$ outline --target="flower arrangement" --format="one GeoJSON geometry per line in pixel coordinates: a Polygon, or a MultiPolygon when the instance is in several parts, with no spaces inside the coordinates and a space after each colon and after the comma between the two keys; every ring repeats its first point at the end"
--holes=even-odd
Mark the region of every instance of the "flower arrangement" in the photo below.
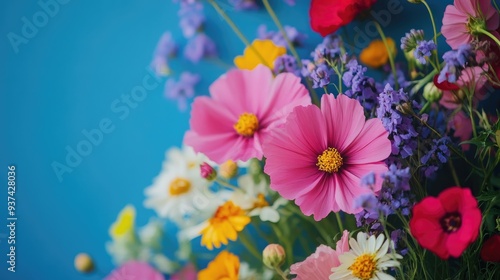
{"type": "MultiPolygon", "coordinates": [[[[427,11],[433,32],[425,32],[417,26],[403,34],[399,44],[384,34],[384,29],[369,10],[377,7],[377,0],[310,0],[309,13],[304,11],[304,18],[309,18],[311,29],[323,37],[308,57],[300,57],[296,48],[303,48],[306,37],[293,27],[282,25],[269,0],[178,0],[181,30],[187,39],[183,52],[184,59],[195,62],[205,59],[217,61],[217,45],[203,30],[209,20],[202,11],[213,7],[245,45],[225,73],[210,84],[209,95],[193,97],[201,75],[184,71],[178,80],[168,77],[165,97],[179,101],[179,110],[191,109],[189,125],[181,147],[168,150],[160,173],[146,189],[144,206],[154,210],[157,216],[139,230],[135,225],[135,208],[130,205],[124,208],[110,229],[111,241],[105,246],[119,268],[105,279],[318,279],[500,279],[500,151],[500,126],[498,106],[493,106],[500,83],[500,14],[494,0],[453,0],[442,15],[434,12],[425,0],[408,0],[418,12],[427,11]],[[240,13],[256,9],[269,15],[278,32],[259,27],[257,39],[249,40],[220,5],[231,4],[240,13]],[[368,22],[377,30],[378,37],[361,47],[341,33],[353,20],[368,22]],[[166,242],[164,236],[174,230],[178,232],[174,241],[166,242]],[[444,37],[447,46],[437,42],[444,37]],[[440,32],[436,20],[442,21],[440,32]]],[[[169,61],[178,55],[178,45],[167,31],[159,40],[151,67],[160,76],[173,76],[169,61]]],[[[289,9],[294,9],[295,1],[288,0],[289,9]]]]}

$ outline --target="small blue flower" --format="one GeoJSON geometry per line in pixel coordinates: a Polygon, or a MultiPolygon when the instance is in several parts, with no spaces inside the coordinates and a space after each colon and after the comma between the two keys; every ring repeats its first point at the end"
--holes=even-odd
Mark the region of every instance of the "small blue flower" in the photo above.
{"type": "Polygon", "coordinates": [[[420,41],[418,42],[416,47],[414,53],[415,58],[422,64],[425,65],[427,62],[426,58],[430,57],[432,54],[431,52],[436,49],[436,44],[431,40],[427,41],[420,41]]]}

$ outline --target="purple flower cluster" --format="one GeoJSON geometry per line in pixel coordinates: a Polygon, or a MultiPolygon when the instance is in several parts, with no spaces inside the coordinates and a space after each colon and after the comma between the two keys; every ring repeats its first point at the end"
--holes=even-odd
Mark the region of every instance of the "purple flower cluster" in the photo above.
{"type": "Polygon", "coordinates": [[[334,35],[329,35],[323,39],[322,43],[319,44],[311,54],[313,61],[307,60],[303,60],[303,67],[301,72],[304,77],[312,79],[314,88],[322,87],[328,85],[330,82],[330,77],[334,72],[332,66],[335,67],[340,63],[346,63],[346,56],[342,52],[342,42],[340,38],[334,35]]]}
{"type": "MultiPolygon", "coordinates": [[[[282,33],[278,31],[268,31],[266,25],[263,24],[259,26],[257,31],[259,39],[268,39],[273,41],[276,45],[286,47],[288,48],[288,45],[282,33]]],[[[294,46],[298,46],[302,45],[304,41],[307,37],[306,35],[301,33],[294,27],[286,25],[283,27],[289,40],[294,46]]]]}
{"type": "Polygon", "coordinates": [[[436,49],[436,44],[431,40],[427,41],[423,40],[417,42],[417,45],[414,52],[414,56],[417,61],[422,64],[425,65],[427,62],[426,58],[427,58],[431,56],[431,52],[436,49]]]}
{"type": "Polygon", "coordinates": [[[166,98],[170,99],[177,100],[178,104],[179,110],[184,111],[187,109],[187,100],[194,97],[195,92],[194,88],[200,80],[200,75],[188,72],[183,72],[180,77],[178,82],[173,78],[168,79],[165,85],[164,94],[166,98]]]}
{"type": "MultiPolygon", "coordinates": [[[[397,88],[396,85],[394,76],[392,70],[389,65],[388,66],[387,64],[383,66],[383,71],[384,71],[386,75],[386,79],[381,83],[377,83],[376,85],[378,92],[383,92],[385,87],[388,83],[392,88],[397,88]]],[[[401,69],[401,65],[397,64],[396,65],[396,79],[398,87],[402,89],[407,89],[411,84],[411,82],[406,79],[405,72],[401,69]]]]}
{"type": "Polygon", "coordinates": [[[419,108],[418,104],[410,102],[408,94],[401,89],[398,91],[394,90],[388,83],[378,97],[379,105],[377,109],[377,117],[382,120],[383,125],[389,133],[392,144],[392,157],[399,157],[406,158],[413,155],[418,145],[418,141],[417,137],[419,134],[415,128],[416,126],[412,121],[412,116],[405,114],[401,112],[402,108],[408,107],[413,108],[419,108]]]}
{"type": "Polygon", "coordinates": [[[169,74],[170,70],[168,66],[168,58],[176,55],[177,49],[177,45],[173,39],[171,32],[165,32],[160,38],[158,42],[155,50],[153,55],[153,59],[150,65],[156,74],[160,76],[165,76],[169,74]]]}
{"type": "Polygon", "coordinates": [[[212,57],[217,56],[217,51],[216,46],[212,39],[204,33],[198,33],[193,37],[189,39],[184,49],[184,57],[189,60],[195,63],[199,62],[203,58],[212,57]]]}
{"type": "Polygon", "coordinates": [[[201,31],[205,22],[205,17],[203,13],[203,6],[199,3],[181,3],[181,7],[178,13],[180,20],[179,24],[183,33],[183,35],[187,38],[194,36],[197,32],[201,31]]]}
{"type": "Polygon", "coordinates": [[[425,177],[432,177],[442,164],[446,163],[451,154],[447,145],[452,141],[448,137],[444,137],[440,139],[432,139],[432,141],[428,141],[427,146],[428,146],[426,151],[421,158],[422,165],[420,169],[425,177]]]}
{"type": "MultiPolygon", "coordinates": [[[[380,215],[386,217],[399,211],[403,215],[408,216],[413,205],[409,182],[411,175],[409,167],[400,170],[396,165],[392,164],[387,172],[382,174],[383,184],[378,196],[371,194],[361,196],[356,199],[356,205],[363,207],[363,211],[355,214],[357,226],[368,225],[372,231],[379,231],[383,230],[380,220],[380,215]]],[[[368,173],[361,181],[362,186],[370,188],[375,184],[375,173],[368,173]]]]}
{"type": "Polygon", "coordinates": [[[273,70],[275,74],[284,73],[292,73],[300,77],[301,73],[296,60],[295,57],[294,57],[290,55],[286,54],[277,58],[274,63],[274,68],[273,70]]]}
{"type": "Polygon", "coordinates": [[[183,33],[184,37],[188,39],[187,44],[185,45],[183,53],[185,58],[192,62],[196,63],[203,58],[218,55],[214,41],[203,32],[204,25],[206,20],[203,11],[203,5],[195,1],[192,0],[188,1],[180,1],[180,9],[178,13],[180,20],[179,24],[183,33]]]}
{"type": "Polygon", "coordinates": [[[378,94],[375,82],[373,78],[365,76],[364,74],[367,70],[367,68],[361,65],[359,65],[356,59],[353,59],[347,63],[346,66],[347,71],[343,75],[342,79],[344,84],[351,89],[346,90],[345,94],[350,97],[358,100],[367,112],[371,112],[378,104],[378,94]]]}
{"type": "Polygon", "coordinates": [[[465,44],[466,45],[461,45],[458,49],[449,51],[444,54],[443,57],[445,64],[438,77],[438,82],[441,83],[444,81],[447,81],[451,83],[455,83],[460,75],[461,71],[467,66],[475,66],[475,53],[472,49],[471,45],[465,44]]]}
{"type": "Polygon", "coordinates": [[[412,51],[416,48],[419,41],[423,41],[424,39],[424,32],[423,30],[419,30],[411,29],[409,33],[406,33],[404,37],[401,38],[401,43],[400,47],[403,51],[408,52],[412,51]]]}

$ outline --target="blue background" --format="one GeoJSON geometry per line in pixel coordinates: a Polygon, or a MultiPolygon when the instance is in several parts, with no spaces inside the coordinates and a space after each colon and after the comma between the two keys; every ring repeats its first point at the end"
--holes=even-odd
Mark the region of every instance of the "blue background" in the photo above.
{"type": "MultiPolygon", "coordinates": [[[[109,240],[108,228],[124,205],[131,203],[137,207],[137,225],[143,226],[154,212],[143,208],[143,190],[159,172],[166,151],[170,146],[181,146],[183,134],[188,128],[189,112],[179,112],[176,103],[163,97],[163,80],[154,90],[148,91],[147,97],[122,120],[111,108],[112,103],[131,93],[133,88],[142,84],[143,78],[152,75],[148,67],[157,41],[164,30],[171,30],[182,47],[185,43],[178,25],[177,5],[168,0],[134,1],[130,0],[90,1],[74,0],[59,6],[59,11],[25,43],[18,46],[19,52],[15,53],[6,34],[12,32],[21,35],[24,17],[32,21],[33,15],[42,10],[36,1],[0,1],[0,129],[1,140],[0,176],[2,185],[7,186],[7,165],[16,164],[17,182],[16,273],[7,272],[6,218],[7,214],[7,187],[0,187],[0,279],[100,279],[100,275],[83,276],[73,268],[74,255],[85,251],[92,256],[103,275],[114,269],[104,245],[109,240]],[[101,143],[93,147],[93,151],[59,181],[51,166],[54,161],[65,164],[66,146],[73,147],[86,138],[81,131],[98,128],[100,121],[108,117],[115,128],[113,132],[104,135],[101,143]]],[[[232,58],[242,52],[243,45],[211,7],[205,6],[208,20],[206,31],[217,43],[221,59],[230,64],[232,58]]],[[[385,31],[399,44],[399,38],[411,28],[423,27],[431,37],[431,31],[425,7],[421,5],[416,6],[400,0],[405,8],[401,14],[392,16],[390,28],[385,31]]],[[[203,62],[197,65],[177,59],[171,64],[176,76],[185,69],[202,74],[202,82],[197,87],[198,94],[206,94],[209,83],[226,70],[219,65],[203,62]]],[[[279,1],[272,1],[283,23],[293,25],[303,32],[309,30],[307,9],[309,1],[297,0],[297,8],[291,8],[279,1]]],[[[259,23],[266,23],[271,31],[276,29],[263,10],[256,12],[237,12],[223,5],[249,38],[254,38],[259,23]]],[[[308,32],[309,39],[301,52],[303,58],[320,40],[319,35],[308,32]]],[[[439,27],[445,3],[431,3],[439,27]]],[[[385,7],[386,1],[379,1],[375,10],[385,7]]]]}

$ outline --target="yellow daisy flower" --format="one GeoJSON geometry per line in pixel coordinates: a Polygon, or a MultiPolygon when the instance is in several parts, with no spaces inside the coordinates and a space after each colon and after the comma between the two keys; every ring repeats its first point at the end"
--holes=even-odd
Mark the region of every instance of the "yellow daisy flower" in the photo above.
{"type": "Polygon", "coordinates": [[[237,239],[237,233],[243,230],[245,226],[252,220],[246,215],[244,210],[230,201],[228,201],[218,208],[212,218],[209,219],[208,224],[201,232],[202,236],[201,240],[201,244],[211,250],[215,247],[217,248],[221,247],[221,243],[226,245],[228,243],[228,239],[234,241],[237,239]]]}
{"type": "Polygon", "coordinates": [[[280,56],[286,54],[286,49],[287,48],[275,45],[272,40],[261,40],[257,39],[252,42],[251,47],[245,48],[243,56],[238,56],[234,59],[234,63],[238,69],[246,69],[250,70],[254,69],[257,65],[262,64],[272,69],[274,68],[274,61],[280,56]]]}
{"type": "MultiPolygon", "coordinates": [[[[369,46],[362,50],[359,57],[361,62],[366,65],[373,68],[377,68],[382,66],[388,62],[389,56],[387,50],[383,41],[381,40],[373,40],[369,45],[369,46]]],[[[397,51],[395,43],[393,39],[387,37],[387,43],[393,57],[395,57],[397,51]]]]}
{"type": "Polygon", "coordinates": [[[113,240],[117,240],[120,239],[133,237],[134,233],[135,219],[135,209],[132,205],[127,205],[119,214],[117,220],[110,226],[109,233],[113,240]]]}
{"type": "Polygon", "coordinates": [[[200,280],[211,280],[215,279],[234,280],[239,280],[239,275],[240,263],[239,258],[235,255],[227,251],[221,251],[214,260],[209,263],[207,267],[199,272],[197,279],[200,280]]]}

